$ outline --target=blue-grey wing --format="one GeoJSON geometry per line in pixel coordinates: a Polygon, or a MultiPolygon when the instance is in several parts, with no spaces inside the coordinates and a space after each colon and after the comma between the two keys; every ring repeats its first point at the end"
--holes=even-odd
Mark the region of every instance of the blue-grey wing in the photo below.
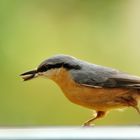
{"type": "Polygon", "coordinates": [[[85,86],[93,87],[98,88],[106,87],[107,88],[115,88],[119,87],[130,88],[140,89],[140,77],[127,74],[111,68],[99,66],[97,65],[86,65],[79,70],[77,70],[71,71],[71,74],[75,82],[85,86]]]}

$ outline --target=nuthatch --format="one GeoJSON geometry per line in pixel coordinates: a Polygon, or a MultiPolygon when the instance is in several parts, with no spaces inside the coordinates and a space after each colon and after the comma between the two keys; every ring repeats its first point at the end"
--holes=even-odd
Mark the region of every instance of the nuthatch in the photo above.
{"type": "Polygon", "coordinates": [[[65,55],[56,55],[44,61],[39,65],[37,69],[21,74],[21,75],[25,81],[40,76],[46,77],[53,80],[54,81],[58,84],[64,93],[67,98],[72,102],[87,108],[92,109],[96,111],[96,117],[93,118],[84,123],[84,126],[88,126],[95,120],[101,118],[105,116],[107,112],[113,109],[119,109],[127,107],[131,107],[135,108],[140,114],[140,111],[138,107],[138,102],[140,99],[140,77],[131,75],[111,68],[98,65],[89,63],[85,61],[80,60],[71,56],[65,55]]]}

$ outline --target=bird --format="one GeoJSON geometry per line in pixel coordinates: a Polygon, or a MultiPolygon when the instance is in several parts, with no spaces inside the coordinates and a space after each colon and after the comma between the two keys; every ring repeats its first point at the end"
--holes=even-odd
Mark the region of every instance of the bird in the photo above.
{"type": "Polygon", "coordinates": [[[140,110],[138,106],[140,99],[140,77],[112,68],[91,63],[74,57],[69,55],[57,54],[45,60],[35,69],[21,74],[24,81],[28,81],[37,77],[44,77],[53,80],[61,89],[64,94],[71,102],[95,111],[96,114],[97,115],[86,121],[83,125],[86,126],[90,126],[96,121],[94,120],[100,119],[106,116],[111,110],[118,109],[123,109],[129,107],[134,108],[140,115],[140,110]]]}

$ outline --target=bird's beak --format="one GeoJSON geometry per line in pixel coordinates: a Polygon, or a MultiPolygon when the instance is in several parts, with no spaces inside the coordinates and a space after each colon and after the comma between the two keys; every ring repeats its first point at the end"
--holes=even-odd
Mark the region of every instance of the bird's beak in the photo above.
{"type": "Polygon", "coordinates": [[[20,75],[23,79],[25,81],[30,80],[36,77],[37,77],[38,73],[37,75],[37,70],[31,70],[33,71],[29,71],[24,73],[20,75]]]}

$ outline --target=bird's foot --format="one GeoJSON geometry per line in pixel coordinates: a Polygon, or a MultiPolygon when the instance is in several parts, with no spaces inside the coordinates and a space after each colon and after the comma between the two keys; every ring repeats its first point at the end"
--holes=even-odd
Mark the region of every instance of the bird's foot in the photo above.
{"type": "Polygon", "coordinates": [[[92,127],[96,125],[94,124],[89,123],[91,122],[86,122],[81,126],[86,127],[92,127]]]}

